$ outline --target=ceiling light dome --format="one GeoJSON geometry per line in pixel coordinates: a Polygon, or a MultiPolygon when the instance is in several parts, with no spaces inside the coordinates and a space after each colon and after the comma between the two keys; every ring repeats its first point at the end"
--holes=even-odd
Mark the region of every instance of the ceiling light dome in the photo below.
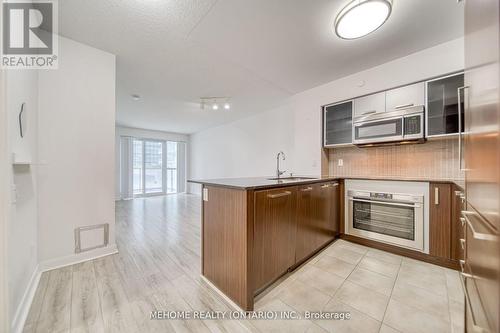
{"type": "Polygon", "coordinates": [[[340,38],[347,39],[354,39],[362,37],[376,30],[386,22],[390,15],[392,10],[392,0],[353,0],[340,11],[335,20],[335,32],[340,38]]]}

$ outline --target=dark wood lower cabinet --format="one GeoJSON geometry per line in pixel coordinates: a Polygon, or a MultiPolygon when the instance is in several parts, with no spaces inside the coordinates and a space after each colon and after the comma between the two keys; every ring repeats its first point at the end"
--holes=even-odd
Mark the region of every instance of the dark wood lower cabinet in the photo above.
{"type": "Polygon", "coordinates": [[[317,210],[320,215],[318,221],[318,231],[316,241],[316,247],[319,248],[334,239],[336,231],[338,233],[338,201],[339,198],[338,193],[338,182],[333,182],[331,183],[321,184],[317,190],[317,201],[316,199],[317,210]]]}
{"type": "Polygon", "coordinates": [[[341,200],[343,194],[341,185],[338,181],[332,184],[332,194],[330,200],[331,210],[330,221],[330,225],[329,227],[332,231],[332,239],[340,234],[340,225],[342,224],[343,218],[341,206],[343,200],[341,200]]]}
{"type": "Polygon", "coordinates": [[[430,183],[429,218],[429,254],[434,257],[449,261],[454,267],[459,268],[459,262],[464,259],[465,255],[463,248],[463,240],[465,237],[464,230],[464,225],[461,220],[461,213],[464,209],[464,190],[457,185],[449,183],[430,183]]]}
{"type": "Polygon", "coordinates": [[[447,183],[430,183],[429,218],[429,254],[433,256],[445,258],[451,258],[451,184],[447,183]]]}
{"type": "Polygon", "coordinates": [[[298,188],[297,204],[296,216],[297,214],[297,232],[295,256],[295,262],[299,263],[308,257],[326,244],[332,241],[339,232],[340,220],[340,212],[339,208],[340,190],[338,181],[321,184],[315,184],[298,188]]]}
{"type": "Polygon", "coordinates": [[[296,223],[297,187],[287,187],[278,189],[259,191],[255,191],[254,240],[254,289],[259,290],[279,277],[295,264],[296,223]]]}
{"type": "Polygon", "coordinates": [[[253,310],[254,296],[287,272],[311,256],[334,239],[339,230],[341,191],[337,181],[321,181],[302,185],[293,185],[276,188],[257,190],[204,185],[202,204],[202,274],[221,291],[245,310],[253,310]]]}
{"type": "Polygon", "coordinates": [[[248,197],[246,191],[220,187],[208,187],[203,187],[209,193],[210,201],[202,201],[202,268],[202,274],[229,297],[233,300],[237,300],[241,307],[245,309],[253,305],[253,290],[248,283],[247,272],[252,268],[248,248],[249,239],[247,235],[252,233],[252,224],[247,224],[247,217],[248,197]]]}
{"type": "Polygon", "coordinates": [[[316,241],[318,231],[318,221],[320,218],[319,213],[315,208],[315,204],[317,193],[318,185],[315,184],[298,187],[296,217],[297,215],[297,228],[295,254],[295,262],[299,262],[307,258],[310,254],[316,250],[317,246],[316,241]]]}
{"type": "Polygon", "coordinates": [[[464,226],[461,220],[461,213],[464,208],[464,192],[459,186],[449,183],[430,183],[429,218],[429,255],[455,263],[455,267],[459,268],[459,261],[465,258],[462,241],[465,237],[464,232],[464,226]]]}

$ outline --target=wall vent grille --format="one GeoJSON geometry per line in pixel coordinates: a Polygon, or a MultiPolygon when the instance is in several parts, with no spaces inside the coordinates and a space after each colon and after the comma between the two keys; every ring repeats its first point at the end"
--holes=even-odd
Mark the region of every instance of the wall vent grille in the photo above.
{"type": "Polygon", "coordinates": [[[79,253],[99,248],[106,247],[109,242],[109,223],[103,224],[79,227],[74,230],[75,236],[75,253],[79,253]]]}

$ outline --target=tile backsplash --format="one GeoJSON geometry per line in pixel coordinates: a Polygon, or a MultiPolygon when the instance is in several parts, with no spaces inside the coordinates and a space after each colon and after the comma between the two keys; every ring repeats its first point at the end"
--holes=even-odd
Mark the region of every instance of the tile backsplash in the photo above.
{"type": "Polygon", "coordinates": [[[458,143],[456,138],[448,138],[419,144],[363,148],[353,147],[346,147],[330,149],[329,154],[329,172],[331,176],[348,177],[366,177],[375,178],[380,177],[409,178],[439,180],[460,180],[464,178],[464,174],[459,169],[458,143]],[[343,159],[343,165],[339,166],[338,160],[343,159]]]}

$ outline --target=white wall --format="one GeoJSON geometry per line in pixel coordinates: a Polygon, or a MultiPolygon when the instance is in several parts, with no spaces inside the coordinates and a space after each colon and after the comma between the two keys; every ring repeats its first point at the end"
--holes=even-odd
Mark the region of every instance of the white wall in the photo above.
{"type": "MultiPolygon", "coordinates": [[[[278,108],[266,112],[260,113],[255,116],[217,127],[211,128],[190,136],[190,160],[189,167],[190,173],[187,179],[199,179],[262,176],[274,176],[276,169],[276,154],[282,150],[286,156],[285,161],[281,161],[281,170],[293,171],[294,151],[293,147],[294,121],[291,105],[286,104],[278,108]]],[[[194,184],[190,184],[189,189],[191,193],[200,193],[200,187],[194,184]]]]}
{"type": "MultiPolygon", "coordinates": [[[[114,168],[115,128],[115,56],[91,47],[61,37],[59,41],[59,69],[41,71],[39,77],[39,233],[39,257],[44,266],[73,262],[78,257],[75,253],[74,229],[81,226],[110,223],[110,249],[115,245],[114,230],[115,221],[114,212],[114,168]]],[[[92,252],[84,255],[90,256],[92,252]]]]}
{"type": "MultiPolygon", "coordinates": [[[[9,305],[11,321],[19,321],[21,307],[25,293],[37,272],[38,256],[38,221],[37,210],[38,204],[37,181],[37,167],[35,163],[25,166],[13,166],[9,163],[9,174],[10,184],[16,188],[14,200],[10,205],[9,214],[7,246],[9,254],[7,270],[8,274],[9,305]]],[[[38,106],[38,70],[8,70],[6,76],[6,99],[8,123],[9,155],[15,154],[20,160],[35,162],[37,158],[37,146],[38,128],[37,124],[38,106]],[[27,120],[23,137],[20,137],[18,117],[22,103],[25,103],[24,115],[27,120]]]]}
{"type": "MultiPolygon", "coordinates": [[[[281,149],[290,157],[285,168],[298,174],[319,175],[321,171],[321,106],[327,104],[370,93],[379,91],[464,69],[464,60],[463,39],[457,39],[407,56],[317,87],[292,96],[279,108],[263,112],[251,117],[228,124],[196,133],[190,136],[190,173],[187,179],[205,179],[223,177],[240,177],[270,175],[276,170],[274,156],[281,149]]],[[[199,186],[191,184],[190,192],[199,192],[199,186]]]]}
{"type": "MultiPolygon", "coordinates": [[[[13,332],[21,330],[40,276],[40,270],[71,263],[115,251],[114,228],[114,162],[112,156],[114,152],[115,102],[115,56],[61,37],[59,41],[59,70],[9,70],[0,88],[3,97],[5,83],[5,100],[1,97],[2,109],[6,108],[7,123],[2,125],[1,131],[7,128],[5,135],[7,146],[7,156],[31,163],[23,166],[13,166],[10,157],[5,175],[7,195],[1,197],[11,198],[6,208],[7,228],[7,250],[8,314],[7,321],[13,332]],[[110,247],[78,255],[74,254],[74,231],[76,227],[100,223],[110,223],[110,247]],[[26,103],[25,114],[28,119],[24,139],[19,136],[18,114],[22,103],[26,103]],[[17,190],[10,193],[11,187],[17,190]]],[[[4,250],[3,238],[0,245],[4,250]]]]}
{"type": "MultiPolygon", "coordinates": [[[[117,200],[121,199],[120,172],[120,137],[125,136],[148,139],[172,141],[184,143],[187,147],[189,139],[189,135],[183,134],[159,131],[150,130],[127,127],[120,126],[116,126],[115,137],[115,199],[117,200]]],[[[185,179],[184,170],[179,170],[178,177],[185,179]]],[[[187,165],[187,162],[184,158],[184,161],[179,161],[181,165],[187,165]]],[[[179,149],[185,149],[184,147],[179,149]]]]}
{"type": "MultiPolygon", "coordinates": [[[[9,300],[7,284],[8,279],[7,262],[7,242],[8,238],[7,233],[8,224],[10,220],[10,193],[9,188],[11,180],[11,167],[9,162],[8,133],[8,119],[6,109],[6,71],[0,68],[0,332],[6,332],[9,330],[10,320],[9,300]]],[[[2,17],[2,6],[0,6],[0,17],[2,17]]]]}

